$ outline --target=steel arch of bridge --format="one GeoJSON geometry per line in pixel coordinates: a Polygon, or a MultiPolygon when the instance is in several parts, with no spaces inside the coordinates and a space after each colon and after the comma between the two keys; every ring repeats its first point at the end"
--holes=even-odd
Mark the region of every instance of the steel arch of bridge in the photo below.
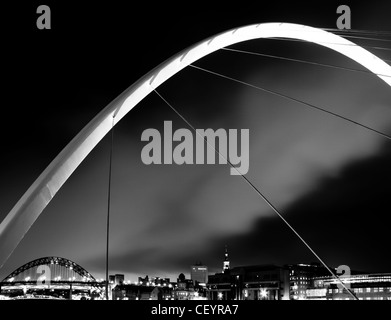
{"type": "Polygon", "coordinates": [[[86,270],[82,267],[76,263],[70,260],[64,258],[58,257],[42,257],[29,262],[20,267],[15,270],[5,278],[2,282],[9,282],[11,278],[16,278],[20,274],[30,269],[43,265],[47,265],[56,264],[66,268],[72,268],[72,270],[83,278],[85,277],[87,279],[91,282],[96,282],[96,279],[86,270]]]}
{"type": "Polygon", "coordinates": [[[194,45],[180,52],[167,60],[138,80],[101,111],[61,152],[42,173],[16,204],[0,225],[0,268],[2,267],[32,225],[60,188],[92,150],[112,128],[118,122],[135,106],[151,92],[171,77],[189,65],[201,58],[220,49],[243,41],[266,38],[283,38],[303,40],[329,48],[344,55],[365,67],[391,86],[391,67],[386,63],[368,51],[342,37],[320,29],[291,23],[261,23],[242,27],[230,30],[211,37],[194,45]]]}

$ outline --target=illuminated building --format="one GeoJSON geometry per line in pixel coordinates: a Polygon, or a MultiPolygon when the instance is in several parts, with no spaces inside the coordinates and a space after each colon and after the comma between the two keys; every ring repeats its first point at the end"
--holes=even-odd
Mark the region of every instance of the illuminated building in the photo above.
{"type": "Polygon", "coordinates": [[[147,274],[144,278],[140,277],[138,277],[138,283],[136,284],[147,286],[168,286],[171,284],[169,278],[153,277],[149,278],[147,274]]]}
{"type": "Polygon", "coordinates": [[[311,287],[312,283],[312,278],[320,276],[328,276],[329,272],[321,264],[317,263],[313,263],[309,264],[300,264],[288,265],[285,267],[289,269],[290,291],[290,300],[299,300],[306,299],[307,292],[306,290],[311,287]]]}
{"type": "Polygon", "coordinates": [[[206,298],[206,294],[205,290],[206,288],[204,283],[199,283],[198,281],[194,281],[190,279],[186,279],[185,275],[182,273],[178,276],[177,282],[178,280],[176,287],[175,285],[174,294],[174,299],[177,300],[205,300],[206,298]]]}
{"type": "Polygon", "coordinates": [[[115,275],[109,275],[109,282],[110,284],[114,284],[115,282],[115,275]]]}
{"type": "Polygon", "coordinates": [[[145,286],[135,285],[129,284],[131,285],[118,285],[112,290],[112,294],[113,300],[169,300],[173,299],[173,291],[172,287],[149,286],[145,286]]]}
{"type": "MultiPolygon", "coordinates": [[[[341,277],[344,283],[354,294],[359,300],[391,300],[391,273],[386,273],[384,274],[367,274],[353,275],[346,277],[341,277]]],[[[313,278],[312,285],[306,292],[307,299],[318,300],[352,300],[354,299],[350,293],[342,286],[338,280],[331,276],[317,277],[313,278]]]]}
{"type": "Polygon", "coordinates": [[[223,264],[223,272],[208,276],[208,298],[211,300],[289,300],[289,269],[271,265],[264,265],[246,266],[230,268],[227,246],[225,246],[225,252],[223,264]]]}
{"type": "Polygon", "coordinates": [[[230,274],[228,272],[224,273],[217,273],[214,275],[208,275],[208,286],[207,284],[208,291],[208,298],[211,300],[234,300],[236,297],[236,291],[237,287],[233,288],[232,284],[233,284],[234,280],[230,274]]]}
{"type": "Polygon", "coordinates": [[[122,274],[116,274],[114,275],[109,275],[109,283],[114,286],[116,285],[120,285],[124,283],[124,275],[122,274]]]}
{"type": "Polygon", "coordinates": [[[155,277],[151,277],[151,278],[150,282],[154,284],[154,285],[161,286],[166,286],[170,284],[170,279],[168,278],[155,277]]]}
{"type": "Polygon", "coordinates": [[[207,284],[208,279],[208,270],[207,266],[203,265],[201,264],[203,263],[196,263],[195,265],[191,266],[191,279],[195,285],[197,283],[195,282],[207,284]]]}
{"type": "Polygon", "coordinates": [[[257,265],[253,266],[245,266],[232,268],[224,273],[219,273],[208,276],[208,292],[210,300],[289,300],[289,273],[288,269],[272,265],[257,265]]]}
{"type": "Polygon", "coordinates": [[[186,279],[185,275],[182,273],[178,276],[177,281],[177,286],[178,288],[182,288],[186,289],[190,288],[194,286],[193,281],[190,279],[186,279]]]}

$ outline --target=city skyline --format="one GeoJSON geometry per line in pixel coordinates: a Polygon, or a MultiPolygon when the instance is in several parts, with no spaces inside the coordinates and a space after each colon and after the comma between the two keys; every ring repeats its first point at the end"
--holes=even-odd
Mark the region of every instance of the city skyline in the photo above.
{"type": "MultiPolygon", "coordinates": [[[[129,277],[129,273],[119,274],[114,272],[110,272],[109,280],[111,283],[111,279],[119,275],[123,276],[127,283],[131,284],[135,283],[139,283],[140,279],[162,279],[168,279],[173,282],[183,274],[185,278],[202,283],[206,283],[208,282],[195,280],[200,277],[200,272],[203,274],[202,277],[206,277],[221,274],[233,269],[252,266],[276,266],[276,265],[267,261],[261,264],[250,265],[240,264],[231,264],[231,258],[230,260],[227,246],[225,245],[224,254],[220,262],[220,267],[207,265],[198,260],[188,266],[187,270],[184,269],[179,271],[178,275],[171,274],[171,277],[164,274],[146,274],[131,275],[132,278],[129,277]],[[202,268],[200,269],[194,270],[197,268],[202,268]]],[[[368,270],[350,270],[350,267],[345,265],[335,266],[328,265],[335,275],[339,267],[348,267],[350,271],[356,274],[367,274],[368,270]]],[[[317,261],[301,261],[295,265],[303,265],[301,266],[315,265],[323,268],[322,264],[317,261]]],[[[33,260],[35,261],[40,261],[46,259],[52,260],[55,259],[67,260],[67,258],[61,257],[41,257],[33,260]]],[[[92,274],[90,275],[100,282],[105,281],[104,276],[92,274]]],[[[296,264],[295,263],[286,262],[276,267],[289,268],[287,267],[296,264]]],[[[327,276],[333,277],[330,272],[327,271],[327,276]]],[[[74,261],[70,261],[69,263],[78,264],[74,261]]],[[[23,265],[28,265],[32,262],[27,262],[23,265]]],[[[10,274],[9,274],[4,278],[9,278],[10,274]]],[[[23,268],[20,265],[18,269],[23,268]]],[[[375,274],[382,272],[373,272],[375,274]]],[[[79,268],[83,268],[81,265],[79,268]]],[[[17,270],[13,270],[13,273],[17,270]]]]}
{"type": "MultiPolygon", "coordinates": [[[[159,92],[196,128],[250,129],[250,167],[246,175],[268,198],[328,265],[348,265],[352,268],[369,272],[390,272],[391,264],[387,251],[389,218],[386,210],[391,192],[387,182],[391,177],[389,165],[391,158],[390,142],[372,132],[288,101],[189,68],[179,73],[160,88],[159,92]]],[[[317,27],[335,28],[337,4],[329,3],[315,8],[297,4],[282,8],[259,11],[243,9],[221,13],[202,10],[166,18],[156,11],[150,16],[141,8],[140,17],[150,17],[146,21],[128,21],[120,8],[82,7],[75,13],[64,4],[53,4],[53,30],[46,34],[30,28],[31,17],[17,27],[18,39],[6,39],[8,56],[15,69],[5,75],[8,79],[5,95],[18,106],[18,121],[10,120],[17,127],[3,126],[0,137],[3,151],[1,170],[0,222],[35,179],[71,139],[103,108],[138,78],[175,53],[194,43],[219,32],[247,24],[274,21],[294,22],[317,27]],[[102,19],[106,19],[106,8],[112,15],[104,25],[102,19]],[[73,24],[68,21],[71,16],[81,23],[73,24]],[[26,53],[31,44],[38,50],[26,53]]],[[[151,94],[115,127],[114,135],[109,273],[125,274],[128,278],[148,275],[175,278],[197,261],[202,261],[212,274],[221,270],[225,244],[229,247],[231,266],[317,262],[316,258],[258,196],[239,178],[228,175],[228,166],[146,166],[139,157],[144,144],[140,139],[143,130],[150,128],[162,129],[165,120],[172,121],[174,129],[187,126],[157,95],[151,94]]],[[[0,272],[1,279],[24,263],[43,256],[60,256],[77,262],[99,278],[104,278],[108,169],[110,139],[109,134],[78,168],[32,227],[0,272]]],[[[373,75],[326,68],[220,50],[194,64],[199,66],[321,106],[387,133],[391,134],[390,89],[373,75]]],[[[257,40],[235,46],[236,49],[355,68],[357,64],[331,51],[312,44],[272,40],[257,40]]],[[[389,31],[391,27],[387,14],[387,4],[381,6],[358,4],[352,5],[353,29],[389,31]]],[[[385,46],[389,44],[360,39],[349,39],[364,46],[385,46]]],[[[391,60],[389,51],[372,49],[380,58],[391,60]]],[[[31,14],[32,5],[27,5],[24,14],[31,14]]]]}
{"type": "Polygon", "coordinates": [[[137,281],[128,280],[123,274],[110,274],[107,282],[103,279],[97,279],[80,265],[73,261],[58,257],[46,257],[31,261],[20,267],[0,282],[0,300],[19,299],[30,299],[111,300],[253,300],[391,300],[391,273],[364,273],[356,270],[352,270],[347,266],[332,268],[336,274],[340,274],[340,279],[335,278],[321,263],[302,264],[288,264],[283,266],[267,265],[230,266],[227,248],[223,260],[223,270],[215,274],[207,275],[207,267],[200,262],[191,266],[191,276],[189,280],[182,272],[176,280],[160,277],[139,276],[137,281]],[[105,288],[109,290],[105,295],[105,288]]]}

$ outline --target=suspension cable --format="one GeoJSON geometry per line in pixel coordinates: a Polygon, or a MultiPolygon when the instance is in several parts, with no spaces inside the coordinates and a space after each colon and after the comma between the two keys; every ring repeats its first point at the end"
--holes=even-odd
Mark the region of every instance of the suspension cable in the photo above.
{"type": "Polygon", "coordinates": [[[379,74],[366,70],[351,68],[329,64],[322,63],[292,58],[285,57],[274,55],[266,54],[255,52],[244,50],[235,49],[225,47],[220,49],[222,50],[246,54],[259,56],[266,57],[283,60],[296,62],[303,63],[320,66],[324,67],[328,67],[343,70],[357,72],[375,75],[387,77],[391,77],[390,75],[379,74]]]}
{"type": "Polygon", "coordinates": [[[112,119],[111,138],[110,146],[109,165],[108,187],[107,215],[106,232],[106,283],[105,290],[106,300],[109,300],[109,294],[108,296],[109,290],[108,291],[109,286],[109,242],[110,220],[110,211],[111,197],[111,193],[112,161],[113,150],[114,138],[114,115],[112,119]]]}
{"type": "Polygon", "coordinates": [[[306,106],[331,115],[354,124],[371,131],[388,139],[391,140],[391,136],[387,134],[368,126],[358,122],[346,117],[333,112],[322,108],[315,105],[287,95],[278,92],[273,90],[268,89],[245,82],[213,71],[190,64],[189,66],[191,67],[210,74],[233,81],[240,84],[248,86],[252,88],[266,92],[286,99],[306,106]]]}
{"type": "Polygon", "coordinates": [[[346,29],[328,28],[321,28],[322,30],[327,31],[344,33],[353,34],[367,34],[383,36],[391,36],[391,32],[390,31],[374,30],[346,29]]]}
{"type": "Polygon", "coordinates": [[[266,197],[248,178],[244,175],[225,157],[205,138],[205,136],[198,132],[193,125],[170,104],[156,89],[152,87],[154,91],[164,102],[197,134],[211,147],[213,148],[215,152],[227,162],[238,174],[266,203],[279,217],[293,232],[312,253],[322,264],[335,279],[339,281],[346,290],[354,299],[358,300],[357,296],[348,288],[345,284],[327,265],[320,257],[299,234],[289,223],[282,215],[279,211],[266,197]]]}
{"type": "MultiPolygon", "coordinates": [[[[299,39],[286,38],[282,37],[272,37],[268,38],[264,38],[263,40],[267,40],[269,39],[274,40],[285,41],[300,42],[304,43],[308,43],[308,41],[299,39]]],[[[342,46],[357,46],[356,44],[352,43],[341,43],[331,42],[319,41],[316,43],[321,44],[339,45],[342,46]]],[[[365,48],[375,49],[380,50],[391,51],[391,48],[385,47],[376,46],[360,45],[360,47],[365,48]]]]}

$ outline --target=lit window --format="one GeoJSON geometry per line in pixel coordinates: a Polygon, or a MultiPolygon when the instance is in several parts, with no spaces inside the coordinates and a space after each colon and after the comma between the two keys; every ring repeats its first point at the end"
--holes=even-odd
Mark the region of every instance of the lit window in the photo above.
{"type": "Polygon", "coordinates": [[[379,292],[383,292],[384,288],[379,288],[379,292]]]}
{"type": "Polygon", "coordinates": [[[371,292],[371,288],[366,288],[366,292],[368,293],[371,292]]]}
{"type": "Polygon", "coordinates": [[[359,288],[359,293],[363,293],[363,288],[359,288]]]}
{"type": "Polygon", "coordinates": [[[374,292],[377,293],[378,292],[378,288],[374,288],[374,292]]]}
{"type": "Polygon", "coordinates": [[[371,298],[369,297],[367,297],[366,300],[371,300],[371,298]]]}

